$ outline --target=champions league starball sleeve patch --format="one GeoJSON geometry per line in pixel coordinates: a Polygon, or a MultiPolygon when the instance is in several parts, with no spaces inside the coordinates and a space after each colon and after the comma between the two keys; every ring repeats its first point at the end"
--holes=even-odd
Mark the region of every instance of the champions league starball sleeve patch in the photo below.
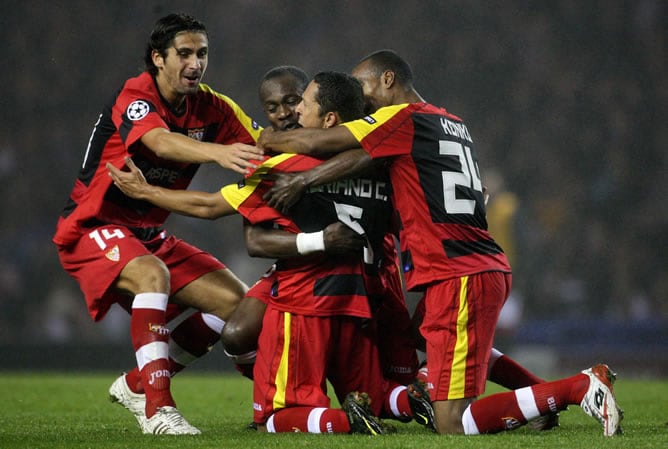
{"type": "Polygon", "coordinates": [[[150,110],[150,107],[147,101],[141,100],[135,100],[127,107],[126,114],[129,119],[133,121],[137,121],[142,119],[147,116],[150,110]]]}

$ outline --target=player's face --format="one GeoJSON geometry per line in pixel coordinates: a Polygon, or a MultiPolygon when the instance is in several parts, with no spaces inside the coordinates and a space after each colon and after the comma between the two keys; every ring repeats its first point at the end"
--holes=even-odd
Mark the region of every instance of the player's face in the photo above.
{"type": "Polygon", "coordinates": [[[273,78],[263,82],[260,88],[260,98],[262,106],[267,118],[274,130],[281,131],[292,129],[299,127],[298,116],[296,109],[302,98],[303,86],[294,76],[288,75],[273,78]]]}
{"type": "Polygon", "coordinates": [[[368,61],[364,61],[356,66],[351,73],[353,77],[359,80],[362,86],[365,100],[365,106],[364,110],[365,114],[371,114],[381,107],[388,105],[383,98],[383,92],[379,77],[376,76],[374,72],[370,67],[368,61]]]}
{"type": "Polygon", "coordinates": [[[324,126],[324,119],[321,115],[321,111],[319,103],[316,100],[316,96],[318,92],[319,88],[318,84],[312,81],[311,81],[306,88],[302,97],[302,101],[298,104],[296,110],[299,117],[299,123],[302,127],[309,128],[320,128],[324,126]]]}
{"type": "Polygon", "coordinates": [[[155,51],[153,57],[154,63],[158,69],[157,79],[161,94],[170,102],[177,101],[187,95],[196,93],[200,82],[207,67],[208,61],[208,40],[206,34],[198,32],[181,32],[174,37],[173,46],[167,49],[166,57],[162,57],[155,51]]]}

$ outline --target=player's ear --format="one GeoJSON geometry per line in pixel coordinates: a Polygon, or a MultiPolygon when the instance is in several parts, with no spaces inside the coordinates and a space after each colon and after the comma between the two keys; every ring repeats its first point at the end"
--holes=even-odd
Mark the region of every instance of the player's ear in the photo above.
{"type": "Polygon", "coordinates": [[[341,121],[337,113],[331,111],[324,114],[323,119],[323,128],[330,128],[338,125],[341,121]]]}
{"type": "Polygon", "coordinates": [[[391,88],[394,83],[395,79],[395,73],[391,70],[385,70],[382,74],[380,80],[382,86],[387,89],[387,88],[391,88]]]}
{"type": "Polygon", "coordinates": [[[158,50],[154,49],[151,54],[152,60],[156,68],[160,69],[164,67],[164,59],[158,50]]]}

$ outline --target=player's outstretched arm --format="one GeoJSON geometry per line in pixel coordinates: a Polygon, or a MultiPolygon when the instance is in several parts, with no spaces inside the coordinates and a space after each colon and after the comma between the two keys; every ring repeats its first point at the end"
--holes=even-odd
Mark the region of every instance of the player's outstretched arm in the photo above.
{"type": "Polygon", "coordinates": [[[345,126],[336,126],[331,128],[302,128],[286,131],[275,131],[269,128],[265,128],[260,135],[258,142],[259,148],[270,149],[279,152],[297,153],[321,156],[340,152],[354,148],[359,147],[359,143],[350,131],[345,126]]]}
{"type": "Polygon", "coordinates": [[[309,170],[297,173],[273,173],[267,177],[274,181],[272,188],[265,193],[263,198],[269,206],[285,214],[299,199],[304,192],[310,187],[329,183],[344,178],[355,177],[371,167],[372,159],[363,149],[353,149],[339,154],[309,170]]]}
{"type": "Polygon", "coordinates": [[[161,208],[183,215],[206,219],[212,219],[236,213],[235,209],[225,200],[219,192],[212,193],[184,190],[174,190],[152,185],[147,182],[143,174],[130,158],[126,158],[125,162],[129,171],[123,171],[109,163],[105,164],[110,176],[117,187],[129,197],[150,202],[161,208]]]}
{"type": "Polygon", "coordinates": [[[235,143],[228,145],[197,141],[186,136],[163,128],[156,128],[142,135],[141,141],[159,157],[180,162],[199,163],[206,163],[213,162],[239,173],[245,174],[250,170],[256,168],[254,161],[260,160],[264,152],[258,147],[241,143],[235,143]]]}

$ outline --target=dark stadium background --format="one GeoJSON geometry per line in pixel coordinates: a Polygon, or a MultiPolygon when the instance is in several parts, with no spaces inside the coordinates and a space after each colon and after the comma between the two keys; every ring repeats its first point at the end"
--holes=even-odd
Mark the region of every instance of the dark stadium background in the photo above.
{"type": "MultiPolygon", "coordinates": [[[[266,0],[206,1],[2,1],[0,28],[4,65],[0,73],[3,88],[0,139],[0,181],[2,208],[0,223],[0,369],[123,369],[134,364],[125,315],[113,312],[102,324],[91,323],[77,286],[62,270],[50,240],[58,214],[69,192],[91,130],[103,103],[124,81],[141,70],[145,42],[155,20],[170,11],[190,12],[206,23],[210,33],[210,64],[204,81],[236,100],[248,113],[264,124],[257,97],[257,85],[264,72],[275,65],[294,64],[313,74],[320,70],[349,70],[363,55],[380,48],[393,48],[412,63],[417,88],[428,101],[444,106],[466,120],[478,147],[484,184],[491,190],[489,225],[510,256],[514,269],[514,296],[501,325],[497,345],[549,378],[603,360],[622,372],[639,376],[668,376],[668,281],[667,130],[666,22],[668,4],[663,0],[614,1],[400,1],[278,2],[266,0]]],[[[245,253],[238,217],[213,222],[171,217],[168,230],[211,251],[251,284],[271,262],[251,259],[245,253]]],[[[191,187],[211,191],[237,178],[217,167],[204,167],[191,187]]],[[[219,347],[197,366],[201,369],[228,369],[219,347]]]]}

